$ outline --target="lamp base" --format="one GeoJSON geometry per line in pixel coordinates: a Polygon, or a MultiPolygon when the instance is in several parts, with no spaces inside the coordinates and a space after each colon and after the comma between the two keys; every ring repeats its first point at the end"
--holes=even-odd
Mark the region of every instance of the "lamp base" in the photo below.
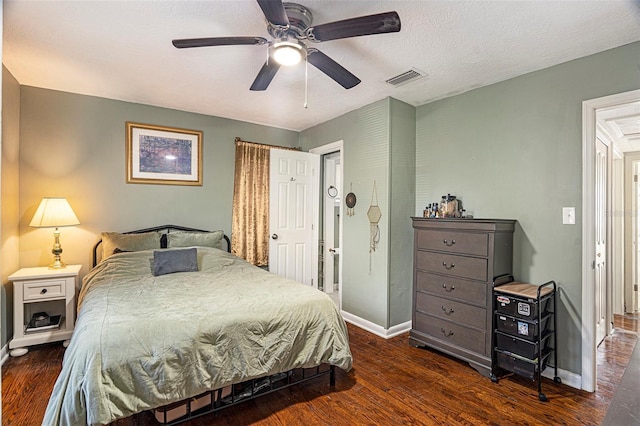
{"type": "Polygon", "coordinates": [[[54,231],[54,244],[52,249],[52,253],[54,256],[54,261],[49,265],[48,269],[61,269],[66,268],[66,264],[61,261],[61,255],[63,251],[59,240],[60,232],[57,226],[54,231]]]}
{"type": "Polygon", "coordinates": [[[49,265],[48,268],[51,269],[61,269],[66,268],[66,264],[64,262],[60,261],[55,261],[49,265]]]}

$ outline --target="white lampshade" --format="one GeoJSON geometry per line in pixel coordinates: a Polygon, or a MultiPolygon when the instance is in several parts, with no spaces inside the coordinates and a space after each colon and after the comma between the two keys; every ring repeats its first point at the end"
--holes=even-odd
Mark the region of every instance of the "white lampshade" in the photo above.
{"type": "Polygon", "coordinates": [[[80,223],[77,217],[66,199],[67,198],[47,197],[43,198],[34,215],[29,225],[32,227],[59,227],[79,225],[80,223]]]}

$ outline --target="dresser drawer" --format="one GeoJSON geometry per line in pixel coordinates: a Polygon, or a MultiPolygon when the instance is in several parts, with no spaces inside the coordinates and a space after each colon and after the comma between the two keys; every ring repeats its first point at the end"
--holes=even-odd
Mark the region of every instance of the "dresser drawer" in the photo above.
{"type": "Polygon", "coordinates": [[[487,288],[486,282],[472,282],[448,276],[438,275],[421,271],[416,271],[416,289],[419,291],[427,292],[435,295],[486,306],[487,288]]]}
{"type": "Polygon", "coordinates": [[[431,272],[435,272],[452,276],[472,279],[482,281],[487,281],[487,259],[468,257],[442,253],[418,251],[416,254],[416,268],[420,270],[431,272]]]}
{"type": "Polygon", "coordinates": [[[424,293],[415,293],[416,301],[415,310],[425,313],[463,325],[482,329],[486,329],[486,309],[442,298],[436,296],[428,295],[424,293]]]}
{"type": "Polygon", "coordinates": [[[485,349],[486,335],[485,331],[475,329],[466,327],[419,312],[415,312],[415,319],[413,327],[416,330],[451,345],[455,345],[476,353],[485,354],[485,349]]]}
{"type": "Polygon", "coordinates": [[[489,237],[487,233],[469,233],[445,230],[421,230],[417,232],[417,249],[434,250],[480,256],[488,256],[488,239],[489,237]]]}
{"type": "Polygon", "coordinates": [[[62,279],[60,280],[32,281],[24,284],[23,289],[23,301],[44,300],[55,298],[65,298],[65,287],[66,281],[62,279]]]}

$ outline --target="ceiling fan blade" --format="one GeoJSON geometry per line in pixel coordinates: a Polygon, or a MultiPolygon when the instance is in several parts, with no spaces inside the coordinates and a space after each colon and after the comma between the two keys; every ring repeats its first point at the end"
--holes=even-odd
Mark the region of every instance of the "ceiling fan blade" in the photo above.
{"type": "Polygon", "coordinates": [[[331,78],[346,89],[349,89],[355,86],[362,81],[339,64],[329,57],[316,49],[308,49],[307,61],[331,78]]]}
{"type": "Polygon", "coordinates": [[[267,43],[267,39],[260,37],[214,37],[211,38],[176,39],[171,42],[177,48],[184,48],[201,47],[214,46],[237,45],[263,45],[267,43]]]}
{"type": "Polygon", "coordinates": [[[267,60],[259,72],[253,83],[250,88],[251,91],[263,91],[267,89],[270,83],[281,66],[274,60],[267,60]]]}
{"type": "Polygon", "coordinates": [[[310,41],[321,42],[330,40],[341,39],[360,36],[386,33],[399,32],[401,28],[401,24],[399,16],[396,11],[358,17],[324,24],[308,28],[306,32],[307,37],[310,41]]]}
{"type": "Polygon", "coordinates": [[[261,8],[268,22],[273,25],[284,27],[289,27],[289,20],[286,13],[284,6],[281,0],[257,0],[257,2],[261,8]]]}

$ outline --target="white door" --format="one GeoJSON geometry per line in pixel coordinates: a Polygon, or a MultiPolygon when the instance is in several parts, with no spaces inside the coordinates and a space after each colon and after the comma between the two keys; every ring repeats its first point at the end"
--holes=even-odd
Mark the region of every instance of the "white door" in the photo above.
{"type": "Polygon", "coordinates": [[[317,227],[318,207],[317,196],[319,161],[319,155],[290,150],[272,149],[270,153],[270,200],[269,225],[270,233],[269,256],[269,271],[312,286],[318,286],[314,279],[317,274],[317,245],[313,242],[317,240],[317,227]]]}
{"type": "Polygon", "coordinates": [[[594,285],[595,297],[596,337],[596,343],[599,344],[603,340],[607,333],[607,261],[606,257],[607,249],[607,231],[608,179],[608,147],[598,138],[596,142],[595,187],[595,275],[594,285]]]}

